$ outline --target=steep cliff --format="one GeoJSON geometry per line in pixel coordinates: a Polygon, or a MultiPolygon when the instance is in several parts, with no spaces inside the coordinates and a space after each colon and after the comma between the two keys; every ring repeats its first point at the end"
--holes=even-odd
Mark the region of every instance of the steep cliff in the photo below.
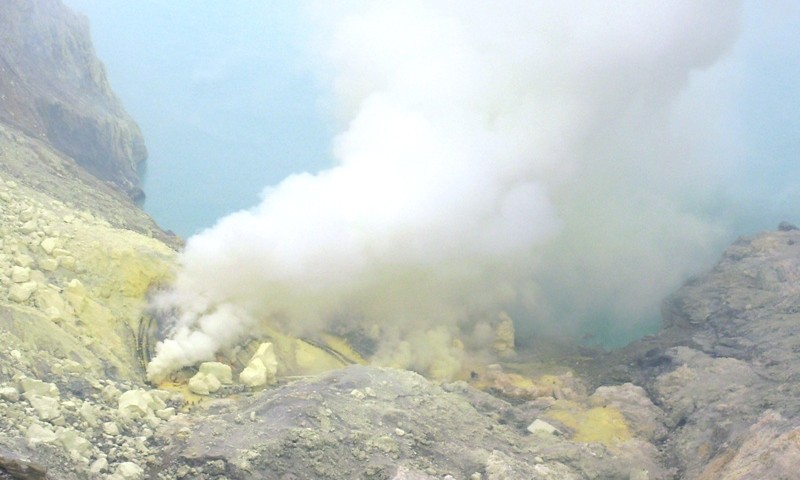
{"type": "Polygon", "coordinates": [[[103,65],[96,57],[90,39],[88,21],[69,10],[58,0],[4,0],[0,5],[0,123],[30,138],[44,141],[61,153],[71,158],[97,178],[109,182],[134,199],[142,197],[137,170],[148,154],[139,127],[125,111],[110,88],[103,65]]]}

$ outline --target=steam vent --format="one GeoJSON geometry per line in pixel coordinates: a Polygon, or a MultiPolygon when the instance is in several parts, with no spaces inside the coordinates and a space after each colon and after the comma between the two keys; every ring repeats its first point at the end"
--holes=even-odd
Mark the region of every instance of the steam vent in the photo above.
{"type": "MultiPolygon", "coordinates": [[[[148,154],[141,131],[116,96],[91,43],[88,19],[55,0],[2,0],[0,8],[0,479],[226,480],[265,479],[507,480],[522,479],[797,479],[800,444],[800,231],[788,221],[714,252],[718,262],[668,294],[662,290],[688,270],[676,253],[680,274],[625,278],[628,264],[613,262],[615,275],[601,281],[611,292],[623,277],[649,300],[649,287],[663,297],[659,331],[616,349],[594,347],[556,321],[548,327],[527,319],[567,304],[568,318],[584,318],[578,300],[564,299],[566,279],[580,285],[595,273],[595,246],[605,234],[599,229],[578,243],[572,213],[595,203],[594,190],[564,191],[536,177],[553,164],[530,169],[508,160],[535,143],[554,156],[606,155],[608,146],[593,136],[581,137],[575,150],[549,140],[569,141],[555,125],[547,136],[504,126],[534,123],[535,114],[515,108],[553,98],[566,110],[592,92],[608,96],[580,117],[616,141],[624,137],[597,112],[627,104],[616,87],[601,91],[579,85],[573,98],[560,89],[577,75],[544,86],[538,97],[516,91],[513,80],[532,81],[514,58],[490,55],[496,68],[484,68],[485,52],[504,45],[500,30],[486,27],[498,44],[477,42],[470,27],[494,25],[488,16],[464,13],[463,23],[434,22],[443,11],[431,7],[430,16],[408,15],[404,6],[386,17],[370,10],[357,19],[417,24],[422,39],[458,38],[426,52],[458,63],[456,73],[486,80],[463,92],[441,67],[442,82],[416,83],[417,59],[402,57],[395,66],[388,56],[361,57],[339,44],[350,68],[384,65],[400,79],[346,73],[338,80],[389,89],[367,100],[338,144],[340,166],[320,175],[296,175],[263,195],[263,205],[235,214],[187,241],[161,229],[140,207],[143,196],[139,174],[148,154]],[[373,168],[375,202],[361,202],[361,160],[388,131],[420,135],[429,141],[391,143],[412,160],[373,168]],[[483,154],[504,169],[463,176],[459,164],[485,166],[483,154]],[[495,98],[491,122],[469,110],[495,98]],[[554,273],[551,263],[566,258],[579,274],[554,273]],[[433,152],[464,154],[439,169],[433,152]],[[421,120],[415,109],[446,114],[443,120],[421,120]],[[442,187],[462,181],[470,184],[470,194],[442,187]],[[440,144],[427,135],[453,126],[440,144]],[[527,274],[552,280],[531,287],[527,274]],[[497,95],[495,73],[509,96],[497,95]],[[441,207],[441,216],[429,209],[430,201],[441,207]]],[[[669,39],[657,39],[662,60],[682,79],[724,53],[736,29],[719,28],[697,56],[684,62],[669,39]]],[[[668,228],[619,235],[671,244],[719,231],[700,227],[685,235],[672,231],[695,224],[675,210],[668,228]]],[[[570,60],[541,60],[560,72],[584,57],[566,48],[570,60]]],[[[668,77],[659,68],[637,70],[648,85],[668,77]]],[[[389,27],[351,31],[357,45],[387,46],[362,40],[360,34],[388,32],[389,27]]],[[[707,30],[676,19],[687,39],[707,30]]],[[[735,17],[723,7],[708,14],[721,23],[735,17]]],[[[622,89],[648,94],[634,81],[622,89]]],[[[653,96],[666,99],[674,89],[665,87],[653,96]]],[[[631,49],[649,48],[645,41],[628,43],[631,49]]],[[[620,121],[645,128],[634,116],[620,121]]],[[[632,244],[638,260],[646,245],[632,244]]]]}

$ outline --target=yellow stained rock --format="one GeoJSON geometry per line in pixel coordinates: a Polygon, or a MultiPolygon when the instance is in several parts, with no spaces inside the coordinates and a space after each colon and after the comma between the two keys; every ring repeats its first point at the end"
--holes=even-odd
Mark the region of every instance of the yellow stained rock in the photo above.
{"type": "Polygon", "coordinates": [[[351,363],[365,365],[368,363],[366,359],[351,346],[345,339],[331,334],[323,334],[322,338],[327,346],[332,350],[343,357],[346,360],[351,363]]]}
{"type": "Polygon", "coordinates": [[[272,343],[277,361],[277,376],[312,375],[340,368],[351,363],[343,354],[339,354],[335,351],[331,351],[323,345],[316,345],[309,342],[281,332],[266,325],[262,325],[263,340],[259,344],[268,341],[272,343]]]}
{"type": "Polygon", "coordinates": [[[477,380],[471,382],[474,387],[483,390],[491,390],[507,397],[518,399],[534,399],[546,396],[555,398],[563,386],[563,380],[557,375],[542,375],[535,378],[515,373],[505,372],[499,368],[490,368],[483,371],[479,371],[477,380]]]}
{"type": "Polygon", "coordinates": [[[503,311],[498,317],[495,327],[495,338],[492,347],[493,351],[500,357],[509,357],[515,355],[515,329],[512,319],[503,311]]]}
{"type": "Polygon", "coordinates": [[[618,409],[611,407],[596,407],[587,409],[572,402],[561,401],[557,403],[554,407],[546,412],[545,417],[559,422],[569,428],[573,433],[572,440],[587,443],[594,442],[601,443],[607,446],[613,446],[628,440],[632,437],[627,423],[623,415],[618,409]]]}
{"type": "Polygon", "coordinates": [[[347,363],[318,347],[299,339],[294,339],[290,345],[293,352],[294,362],[297,374],[314,374],[339,368],[347,364],[347,363]]]}

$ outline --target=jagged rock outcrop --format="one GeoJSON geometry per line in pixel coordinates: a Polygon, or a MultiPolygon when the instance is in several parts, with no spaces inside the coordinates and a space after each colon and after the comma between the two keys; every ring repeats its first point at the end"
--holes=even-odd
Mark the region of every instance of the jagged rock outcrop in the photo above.
{"type": "Polygon", "coordinates": [[[800,460],[800,352],[800,231],[782,225],[779,230],[739,240],[726,250],[721,260],[712,270],[689,281],[664,302],[665,329],[657,335],[632,345],[615,357],[624,365],[613,370],[646,387],[668,418],[670,432],[665,446],[669,456],[667,461],[677,467],[680,478],[719,479],[759,478],[797,478],[796,466],[800,460]]]}
{"type": "Polygon", "coordinates": [[[57,0],[4,0],[0,5],[0,37],[2,44],[0,51],[0,122],[7,130],[6,134],[21,135],[47,143],[60,153],[75,160],[79,165],[101,180],[108,181],[134,199],[142,197],[137,170],[148,154],[139,127],[123,109],[110,87],[102,64],[96,57],[91,43],[87,19],[72,12],[57,0]]]}

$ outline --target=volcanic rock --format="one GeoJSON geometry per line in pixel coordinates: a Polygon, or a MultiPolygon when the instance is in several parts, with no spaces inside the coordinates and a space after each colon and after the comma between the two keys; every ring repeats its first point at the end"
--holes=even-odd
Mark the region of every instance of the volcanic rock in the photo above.
{"type": "Polygon", "coordinates": [[[719,263],[710,271],[693,279],[665,301],[663,311],[666,328],[657,335],[632,345],[623,351],[623,365],[640,365],[631,376],[651,393],[667,416],[670,427],[666,442],[669,463],[676,466],[681,478],[731,479],[738,478],[794,478],[797,452],[786,440],[792,438],[800,424],[800,265],[800,231],[784,227],[776,231],[740,239],[725,251],[719,263]],[[752,462],[760,454],[765,462],[752,462]]]}
{"type": "Polygon", "coordinates": [[[125,112],[110,88],[103,65],[96,57],[90,39],[87,20],[64,7],[59,0],[4,0],[0,5],[0,37],[4,38],[0,58],[0,122],[13,127],[31,138],[42,138],[100,179],[109,181],[132,197],[141,196],[137,168],[147,155],[139,127],[125,112]]]}

